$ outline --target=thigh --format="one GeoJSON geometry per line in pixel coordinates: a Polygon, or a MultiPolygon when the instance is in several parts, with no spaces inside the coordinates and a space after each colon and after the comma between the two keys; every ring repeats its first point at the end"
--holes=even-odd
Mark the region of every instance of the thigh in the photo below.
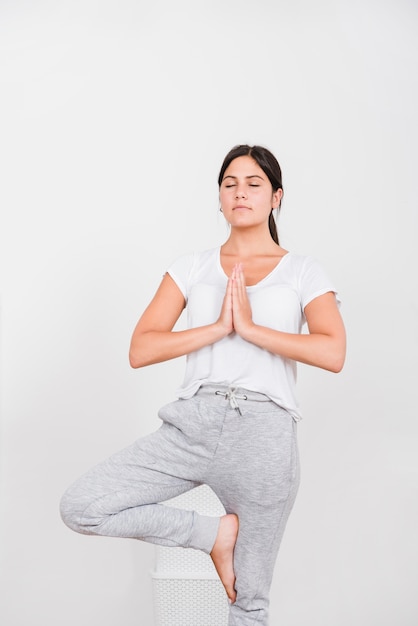
{"type": "Polygon", "coordinates": [[[99,517],[103,514],[110,515],[131,507],[158,503],[172,498],[200,484],[194,477],[197,473],[193,468],[189,458],[187,462],[185,446],[180,446],[181,433],[173,426],[164,423],[158,430],[126,447],[89,470],[71,485],[62,498],[61,509],[63,516],[79,520],[88,510],[91,517],[99,517]]]}
{"type": "Polygon", "coordinates": [[[288,498],[298,481],[299,467],[296,432],[296,424],[288,412],[272,404],[271,409],[253,413],[244,409],[241,416],[235,411],[231,411],[231,416],[225,422],[220,446],[209,478],[212,486],[229,512],[237,512],[242,507],[258,507],[262,510],[273,510],[288,498]]]}

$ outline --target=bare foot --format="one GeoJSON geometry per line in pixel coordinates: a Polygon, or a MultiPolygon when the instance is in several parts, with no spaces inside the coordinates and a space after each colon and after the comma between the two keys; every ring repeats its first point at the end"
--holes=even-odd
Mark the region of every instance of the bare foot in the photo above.
{"type": "Polygon", "coordinates": [[[221,517],[219,527],[218,534],[214,546],[210,555],[212,559],[218,574],[229,598],[232,603],[236,601],[236,592],[234,588],[235,582],[235,575],[233,567],[233,555],[239,527],[238,518],[235,514],[228,514],[221,517]]]}

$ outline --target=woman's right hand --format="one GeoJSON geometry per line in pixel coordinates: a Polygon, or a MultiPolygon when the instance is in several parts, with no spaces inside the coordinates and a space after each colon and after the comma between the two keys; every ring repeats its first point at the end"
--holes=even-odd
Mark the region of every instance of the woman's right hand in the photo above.
{"type": "Polygon", "coordinates": [[[217,326],[221,329],[225,336],[229,335],[234,330],[233,321],[233,315],[232,292],[232,275],[228,280],[227,286],[221,310],[220,315],[216,323],[217,326]]]}
{"type": "Polygon", "coordinates": [[[220,340],[232,332],[233,328],[232,319],[232,291],[231,278],[228,283],[220,315],[217,321],[208,325],[179,331],[173,331],[174,326],[186,304],[182,293],[168,272],[164,277],[154,297],[136,325],[131,341],[129,355],[130,364],[133,368],[137,368],[164,361],[188,354],[220,340]]]}

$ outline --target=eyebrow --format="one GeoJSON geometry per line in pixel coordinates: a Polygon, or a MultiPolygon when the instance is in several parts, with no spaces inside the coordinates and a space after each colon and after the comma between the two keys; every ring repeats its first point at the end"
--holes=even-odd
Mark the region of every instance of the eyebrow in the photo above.
{"type": "MultiPolygon", "coordinates": [[[[262,176],[256,175],[250,175],[245,177],[246,179],[255,178],[259,178],[260,180],[264,180],[262,176]]],[[[237,177],[232,175],[226,175],[223,180],[225,180],[227,178],[237,179],[237,177]]]]}

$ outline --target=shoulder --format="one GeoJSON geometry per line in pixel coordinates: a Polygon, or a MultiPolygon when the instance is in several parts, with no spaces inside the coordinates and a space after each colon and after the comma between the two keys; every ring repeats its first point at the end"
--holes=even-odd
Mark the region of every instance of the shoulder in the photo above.
{"type": "Polygon", "coordinates": [[[296,279],[298,278],[308,271],[314,271],[321,267],[318,261],[312,256],[291,252],[287,252],[281,260],[280,264],[285,272],[290,276],[292,276],[296,279]]]}
{"type": "Polygon", "coordinates": [[[284,265],[291,271],[298,274],[302,274],[308,272],[319,272],[324,270],[321,264],[314,256],[301,254],[292,252],[288,252],[285,256],[283,260],[285,260],[284,265]]]}
{"type": "Polygon", "coordinates": [[[332,281],[320,261],[310,255],[292,254],[289,260],[289,271],[293,272],[293,277],[296,282],[298,291],[304,306],[318,296],[330,291],[331,292],[338,293],[332,281]]]}
{"type": "Polygon", "coordinates": [[[220,248],[212,248],[207,250],[190,252],[184,254],[176,258],[169,266],[167,271],[179,286],[185,296],[190,290],[191,286],[196,278],[201,273],[202,269],[208,266],[212,266],[216,260],[220,248]]]}

